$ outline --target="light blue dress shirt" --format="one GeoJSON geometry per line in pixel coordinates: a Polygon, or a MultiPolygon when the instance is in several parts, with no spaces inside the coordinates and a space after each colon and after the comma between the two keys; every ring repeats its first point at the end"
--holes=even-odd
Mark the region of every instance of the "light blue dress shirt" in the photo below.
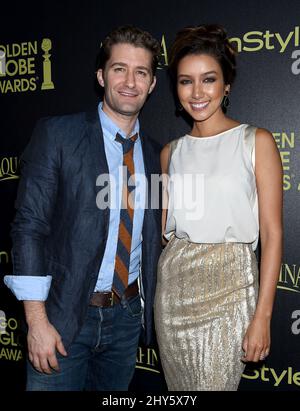
{"type": "MultiPolygon", "coordinates": [[[[115,206],[111,206],[110,211],[110,215],[109,228],[107,242],[96,286],[96,291],[111,290],[113,278],[119,228],[122,187],[122,179],[123,151],[122,144],[115,141],[115,137],[118,132],[124,139],[127,135],[115,125],[111,119],[102,111],[102,103],[100,103],[98,109],[103,132],[105,151],[109,170],[110,178],[114,179],[116,196],[115,206]]],[[[135,199],[135,209],[134,213],[131,252],[129,271],[129,285],[138,277],[140,268],[142,239],[142,230],[144,214],[145,200],[145,174],[142,149],[140,137],[138,137],[134,145],[134,151],[133,155],[135,171],[135,184],[137,188],[135,199]]],[[[138,119],[133,130],[130,137],[139,132],[139,123],[138,119]]]]}
{"type": "MultiPolygon", "coordinates": [[[[104,145],[109,171],[111,185],[114,189],[115,196],[111,196],[109,228],[107,242],[96,285],[95,291],[110,291],[112,285],[114,270],[115,258],[117,247],[120,213],[123,175],[122,171],[123,159],[123,153],[122,144],[114,140],[118,132],[124,139],[128,136],[120,129],[102,109],[102,101],[97,108],[103,132],[104,145]]],[[[140,271],[142,243],[142,230],[144,215],[144,211],[146,200],[146,185],[144,165],[142,149],[140,137],[138,137],[134,145],[134,151],[133,155],[135,171],[135,181],[136,189],[131,251],[129,273],[129,284],[133,282],[138,276],[140,271]]],[[[46,301],[51,284],[52,276],[20,276],[8,275],[4,277],[4,282],[11,290],[19,300],[33,300],[46,301]]],[[[137,120],[133,130],[129,137],[139,132],[139,121],[137,120]]]]}

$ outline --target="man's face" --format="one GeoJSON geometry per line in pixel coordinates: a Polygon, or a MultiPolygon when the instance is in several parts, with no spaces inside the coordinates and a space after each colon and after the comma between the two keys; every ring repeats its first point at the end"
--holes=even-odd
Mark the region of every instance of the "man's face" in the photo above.
{"type": "Polygon", "coordinates": [[[107,62],[104,70],[99,69],[97,73],[97,78],[99,83],[104,89],[104,101],[103,106],[104,110],[125,116],[136,116],[139,112],[144,104],[148,95],[152,92],[156,82],[156,78],[152,74],[151,64],[152,60],[151,52],[146,49],[125,43],[120,43],[113,46],[111,52],[111,57],[107,62]]]}

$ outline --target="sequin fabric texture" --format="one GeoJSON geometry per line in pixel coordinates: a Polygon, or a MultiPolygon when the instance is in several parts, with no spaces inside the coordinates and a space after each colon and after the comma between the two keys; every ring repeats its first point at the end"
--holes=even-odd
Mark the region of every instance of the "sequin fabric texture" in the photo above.
{"type": "Polygon", "coordinates": [[[196,391],[236,391],[245,365],[241,360],[243,355],[242,342],[247,328],[255,310],[258,286],[258,274],[256,258],[250,244],[244,243],[196,244],[173,236],[165,248],[159,260],[157,285],[154,310],[156,331],[162,365],[169,390],[196,391]]]}

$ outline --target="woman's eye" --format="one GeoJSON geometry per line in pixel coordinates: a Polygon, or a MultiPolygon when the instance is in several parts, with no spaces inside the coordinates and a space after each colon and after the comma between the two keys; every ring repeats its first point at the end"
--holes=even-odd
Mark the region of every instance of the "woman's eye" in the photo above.
{"type": "Polygon", "coordinates": [[[190,84],[191,84],[191,80],[185,79],[183,79],[178,82],[183,85],[190,84]]]}
{"type": "Polygon", "coordinates": [[[211,83],[215,82],[216,79],[212,77],[207,77],[209,78],[205,78],[204,81],[204,82],[209,83],[211,83]]]}

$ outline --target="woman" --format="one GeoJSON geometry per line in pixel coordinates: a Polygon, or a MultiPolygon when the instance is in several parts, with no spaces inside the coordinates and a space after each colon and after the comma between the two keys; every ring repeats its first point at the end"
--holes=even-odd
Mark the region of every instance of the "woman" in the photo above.
{"type": "Polygon", "coordinates": [[[168,212],[163,219],[164,235],[169,241],[160,257],[155,302],[155,316],[157,336],[163,369],[169,390],[237,390],[246,362],[263,360],[270,352],[270,323],[276,287],[280,269],[282,241],[282,168],[279,154],[271,132],[243,124],[226,116],[228,97],[235,75],[235,52],[227,39],[225,30],[221,26],[204,25],[186,29],[178,33],[171,51],[169,68],[181,107],[194,121],[190,133],[166,145],[160,154],[163,173],[169,174],[168,193],[168,212]],[[257,264],[254,252],[260,231],[261,245],[260,280],[259,292],[257,264]]]}

